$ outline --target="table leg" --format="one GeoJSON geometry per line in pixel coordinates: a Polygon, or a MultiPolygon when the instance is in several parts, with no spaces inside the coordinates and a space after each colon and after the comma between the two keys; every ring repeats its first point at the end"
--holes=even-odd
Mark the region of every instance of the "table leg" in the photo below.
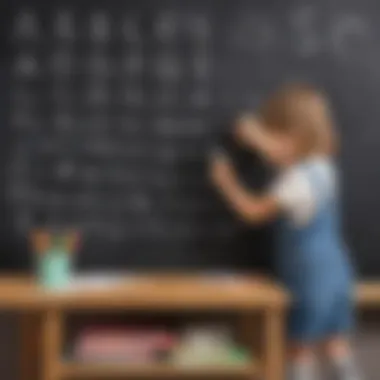
{"type": "Polygon", "coordinates": [[[37,379],[39,376],[39,357],[37,347],[41,344],[39,344],[41,329],[41,316],[37,313],[25,312],[20,315],[20,323],[19,327],[20,339],[20,345],[19,349],[20,355],[20,379],[23,380],[37,379]]]}
{"type": "Polygon", "coordinates": [[[261,323],[262,321],[260,313],[246,313],[240,317],[238,326],[239,330],[239,341],[242,345],[248,349],[255,365],[262,362],[262,338],[261,323]]]}
{"type": "Polygon", "coordinates": [[[263,354],[264,361],[263,376],[264,380],[283,380],[285,377],[285,354],[286,356],[285,347],[285,314],[283,311],[276,309],[269,309],[265,311],[264,322],[265,326],[264,331],[264,350],[263,354]]]}
{"type": "Polygon", "coordinates": [[[44,313],[42,323],[42,380],[59,380],[61,375],[60,372],[61,355],[62,347],[62,336],[63,324],[61,311],[57,310],[49,310],[44,313]]]}

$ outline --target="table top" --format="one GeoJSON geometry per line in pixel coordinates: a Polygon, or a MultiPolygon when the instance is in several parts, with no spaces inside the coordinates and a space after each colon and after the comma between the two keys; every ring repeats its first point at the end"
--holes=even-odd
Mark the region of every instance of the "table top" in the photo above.
{"type": "MultiPolygon", "coordinates": [[[[132,278],[124,278],[104,286],[96,286],[90,289],[87,285],[83,288],[72,286],[65,290],[55,291],[46,290],[39,286],[33,278],[25,276],[0,276],[0,309],[14,310],[23,309],[27,310],[51,306],[71,309],[75,310],[131,308],[142,309],[173,309],[192,310],[196,309],[205,310],[221,309],[232,310],[242,310],[272,307],[282,308],[287,306],[289,299],[287,292],[275,282],[265,277],[253,276],[237,276],[229,280],[222,278],[183,274],[164,274],[162,275],[139,275],[132,278]]],[[[355,298],[359,307],[380,307],[380,281],[372,281],[359,282],[355,290],[355,298]]]]}
{"type": "Polygon", "coordinates": [[[65,290],[53,291],[46,290],[41,287],[30,277],[13,276],[0,276],[0,309],[30,309],[52,307],[63,308],[75,310],[98,309],[140,309],[156,310],[160,309],[199,310],[243,310],[269,308],[285,308],[288,302],[288,296],[284,289],[271,280],[263,277],[236,276],[229,279],[199,275],[177,274],[164,274],[162,275],[140,275],[127,278],[102,286],[88,287],[72,286],[65,290]]]}
{"type": "Polygon", "coordinates": [[[356,288],[356,299],[358,306],[365,307],[380,307],[380,278],[379,280],[375,280],[359,282],[356,288]]]}

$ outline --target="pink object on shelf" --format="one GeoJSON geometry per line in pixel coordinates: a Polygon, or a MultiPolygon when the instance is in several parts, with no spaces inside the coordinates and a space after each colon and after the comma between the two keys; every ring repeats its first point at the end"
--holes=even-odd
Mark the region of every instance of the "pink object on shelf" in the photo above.
{"type": "Polygon", "coordinates": [[[149,360],[153,360],[157,352],[168,351],[175,345],[176,340],[174,335],[164,330],[152,329],[144,329],[140,327],[133,327],[131,326],[125,327],[92,326],[83,330],[79,335],[75,341],[74,348],[74,356],[79,359],[84,360],[93,360],[118,358],[137,362],[149,360]]]}

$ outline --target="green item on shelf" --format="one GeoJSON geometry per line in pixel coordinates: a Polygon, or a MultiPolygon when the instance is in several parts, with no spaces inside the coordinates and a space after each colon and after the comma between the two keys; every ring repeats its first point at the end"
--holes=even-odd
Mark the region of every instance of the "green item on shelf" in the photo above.
{"type": "Polygon", "coordinates": [[[232,363],[241,364],[243,364],[249,362],[249,355],[246,349],[239,347],[233,347],[230,352],[230,359],[232,363]]]}
{"type": "Polygon", "coordinates": [[[65,287],[69,284],[71,276],[71,255],[65,251],[60,249],[52,249],[43,254],[39,257],[38,268],[38,280],[40,284],[44,287],[48,289],[56,290],[61,289],[65,287]]]}

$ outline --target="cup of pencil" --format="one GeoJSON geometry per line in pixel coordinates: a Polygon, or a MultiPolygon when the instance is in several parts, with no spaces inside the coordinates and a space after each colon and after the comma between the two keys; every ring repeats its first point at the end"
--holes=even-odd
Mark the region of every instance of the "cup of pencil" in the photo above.
{"type": "Polygon", "coordinates": [[[55,290],[63,289],[71,282],[73,258],[78,249],[80,237],[78,232],[74,230],[57,231],[40,229],[31,230],[30,237],[30,241],[32,250],[35,256],[37,281],[45,288],[55,290]]]}

